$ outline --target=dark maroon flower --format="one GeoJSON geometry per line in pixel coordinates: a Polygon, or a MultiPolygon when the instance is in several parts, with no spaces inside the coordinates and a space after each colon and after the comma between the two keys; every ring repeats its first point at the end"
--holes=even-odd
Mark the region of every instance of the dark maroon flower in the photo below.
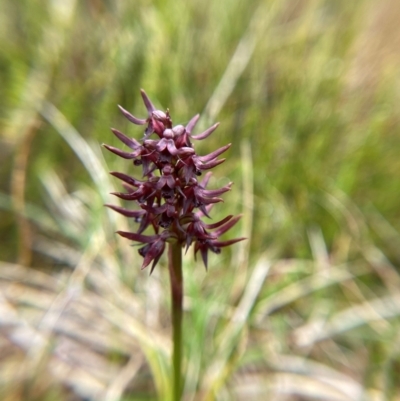
{"type": "Polygon", "coordinates": [[[150,273],[152,272],[154,268],[164,251],[165,247],[165,243],[169,240],[175,240],[173,233],[165,231],[161,234],[148,236],[136,233],[125,232],[123,231],[118,231],[117,233],[122,236],[128,239],[147,244],[139,249],[139,253],[144,259],[142,265],[142,269],[146,268],[152,261],[153,263],[150,273]]]}
{"type": "Polygon", "coordinates": [[[192,177],[200,176],[203,170],[207,170],[217,166],[225,161],[225,159],[216,160],[217,157],[228,149],[232,145],[229,144],[207,155],[203,156],[198,156],[194,154],[180,160],[177,165],[181,170],[180,175],[186,180],[187,184],[192,177]]]}
{"type": "Polygon", "coordinates": [[[166,242],[177,242],[187,249],[194,243],[195,254],[200,253],[206,268],[208,263],[208,251],[218,253],[225,247],[244,239],[220,240],[221,236],[236,224],[240,216],[234,217],[230,215],[216,223],[206,224],[202,219],[208,216],[212,205],[223,201],[219,196],[231,189],[232,182],[219,189],[206,189],[211,176],[211,172],[206,173],[199,183],[198,178],[204,171],[214,168],[226,160],[217,158],[232,145],[226,145],[204,156],[198,156],[190,140],[203,140],[214,132],[219,124],[217,123],[198,135],[191,135],[200,115],[194,116],[186,126],[180,125],[173,126],[169,112],[158,111],[142,89],[141,93],[148,115],[146,119],[137,118],[119,105],[122,114],[135,125],[146,125],[142,142],[128,136],[113,128],[112,133],[131,150],[126,151],[107,145],[103,145],[110,151],[123,158],[133,160],[134,166],[141,166],[143,178],[140,180],[123,173],[115,172],[110,173],[122,181],[126,192],[112,193],[125,201],[133,201],[139,208],[135,210],[119,206],[105,205],[138,223],[136,232],[117,231],[119,235],[144,245],[138,250],[143,259],[142,269],[151,264],[151,273],[164,252],[166,242]],[[153,235],[142,234],[150,228],[154,231],[153,235]],[[152,134],[156,134],[156,139],[149,139],[152,134]]]}
{"type": "Polygon", "coordinates": [[[203,225],[208,229],[212,228],[216,228],[216,224],[219,228],[212,232],[213,238],[197,239],[195,246],[195,254],[200,251],[204,264],[207,270],[208,264],[208,252],[209,250],[217,254],[221,253],[221,248],[228,246],[240,241],[244,240],[246,238],[238,238],[224,241],[218,240],[219,237],[235,225],[241,217],[240,215],[235,217],[229,216],[228,220],[223,220],[213,225],[203,225]],[[218,224],[222,223],[223,225],[218,224]]]}
{"type": "Polygon", "coordinates": [[[230,190],[232,183],[229,184],[219,189],[213,190],[206,190],[205,188],[210,178],[212,173],[208,172],[205,177],[201,183],[198,183],[196,179],[192,178],[189,184],[185,188],[183,192],[184,197],[183,202],[183,214],[185,214],[189,211],[191,211],[195,208],[199,208],[205,216],[210,217],[205,207],[210,204],[221,202],[224,200],[223,199],[216,197],[230,190]]]}

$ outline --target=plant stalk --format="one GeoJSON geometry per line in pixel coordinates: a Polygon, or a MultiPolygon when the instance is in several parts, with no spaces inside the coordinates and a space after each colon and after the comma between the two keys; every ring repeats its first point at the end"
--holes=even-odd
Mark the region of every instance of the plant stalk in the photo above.
{"type": "Polygon", "coordinates": [[[173,244],[169,244],[168,255],[170,279],[171,290],[172,312],[173,348],[172,358],[173,374],[173,401],[180,401],[182,392],[182,328],[183,306],[183,286],[182,263],[182,246],[178,241],[173,244]]]}

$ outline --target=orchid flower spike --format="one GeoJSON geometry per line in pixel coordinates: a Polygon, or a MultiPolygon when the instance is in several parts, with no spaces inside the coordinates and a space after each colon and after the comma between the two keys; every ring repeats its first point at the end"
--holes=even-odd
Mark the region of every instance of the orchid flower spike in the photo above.
{"type": "Polygon", "coordinates": [[[202,219],[208,217],[211,206],[222,201],[219,196],[231,189],[232,183],[218,189],[206,189],[212,173],[207,171],[202,181],[198,181],[204,170],[210,170],[226,160],[217,158],[231,147],[230,143],[205,156],[197,155],[190,139],[203,140],[217,129],[219,122],[197,135],[191,134],[199,118],[199,114],[192,118],[186,126],[180,125],[173,126],[169,111],[157,110],[145,92],[141,90],[142,97],[148,116],[144,119],[136,117],[119,105],[120,111],[132,124],[145,126],[144,136],[141,141],[128,137],[116,129],[111,129],[114,135],[130,149],[123,150],[104,144],[106,149],[125,159],[132,160],[134,166],[141,167],[142,179],[137,179],[124,173],[112,172],[113,176],[123,181],[125,191],[113,194],[129,202],[133,202],[137,207],[133,209],[110,205],[106,206],[123,215],[134,220],[138,225],[136,232],[117,231],[120,236],[142,244],[138,252],[143,258],[142,269],[151,264],[151,273],[164,252],[166,243],[177,242],[187,249],[193,244],[195,256],[199,251],[206,268],[208,263],[208,251],[219,254],[222,248],[246,239],[240,238],[221,241],[220,236],[234,226],[241,216],[228,216],[215,224],[206,224],[202,219]],[[148,235],[141,234],[149,227],[153,230],[154,234],[148,235]],[[149,139],[154,134],[157,139],[149,139]]]}

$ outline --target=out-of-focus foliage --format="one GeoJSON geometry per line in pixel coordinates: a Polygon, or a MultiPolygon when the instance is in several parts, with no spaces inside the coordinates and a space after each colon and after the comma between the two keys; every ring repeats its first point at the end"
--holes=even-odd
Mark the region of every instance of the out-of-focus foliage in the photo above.
{"type": "Polygon", "coordinates": [[[0,367],[0,394],[10,400],[25,400],[27,392],[37,399],[117,399],[162,399],[168,391],[168,288],[163,270],[149,279],[139,268],[135,250],[115,238],[114,231],[127,224],[102,206],[110,201],[114,183],[106,171],[134,169],[101,151],[101,142],[117,145],[108,128],[113,126],[137,138],[138,128],[130,126],[117,110],[118,103],[138,117],[146,115],[138,91],[143,87],[159,109],[169,108],[178,123],[186,123],[195,113],[202,113],[199,129],[218,120],[222,125],[207,142],[197,144],[200,155],[232,141],[227,161],[216,172],[215,186],[236,182],[220,213],[245,214],[236,234],[250,239],[212,260],[208,274],[188,256],[185,276],[187,284],[187,372],[185,392],[187,400],[258,400],[268,390],[279,400],[310,399],[400,399],[398,380],[400,366],[398,328],[400,308],[400,233],[399,80],[400,6],[391,1],[301,0],[141,1],[105,0],[1,0],[0,5],[0,261],[0,367]],[[65,360],[62,347],[78,355],[65,360]],[[333,392],[339,381],[341,392],[333,392]]]}

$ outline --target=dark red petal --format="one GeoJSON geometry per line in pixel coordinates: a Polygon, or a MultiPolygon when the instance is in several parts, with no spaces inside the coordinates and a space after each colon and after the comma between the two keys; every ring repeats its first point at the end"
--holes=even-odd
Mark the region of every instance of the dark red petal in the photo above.
{"type": "Polygon", "coordinates": [[[134,150],[135,150],[141,147],[141,145],[139,142],[132,138],[132,139],[128,137],[117,129],[111,128],[111,130],[114,134],[120,140],[129,147],[134,150]]]}
{"type": "Polygon", "coordinates": [[[226,217],[218,222],[211,224],[207,224],[203,223],[203,226],[208,229],[215,229],[226,223],[228,221],[234,216],[232,215],[230,215],[226,217]]]}
{"type": "Polygon", "coordinates": [[[143,143],[144,147],[149,150],[155,150],[160,141],[158,140],[154,140],[146,139],[143,143]]]}
{"type": "Polygon", "coordinates": [[[120,198],[120,199],[127,200],[137,200],[143,195],[140,193],[138,194],[136,190],[135,192],[131,193],[113,192],[111,192],[111,194],[120,198]]]}
{"type": "Polygon", "coordinates": [[[178,153],[178,151],[173,141],[174,140],[169,140],[167,144],[167,148],[170,154],[174,156],[176,156],[178,153]]]}
{"type": "Polygon", "coordinates": [[[204,204],[200,206],[199,207],[199,208],[202,214],[203,215],[211,219],[211,217],[208,213],[210,210],[209,206],[212,206],[213,204],[204,205],[204,204]]]}
{"type": "Polygon", "coordinates": [[[105,206],[127,217],[139,217],[145,214],[146,212],[143,210],[132,210],[128,209],[113,205],[107,204],[105,206]]]}
{"type": "Polygon", "coordinates": [[[224,233],[234,226],[240,219],[242,216],[243,215],[238,215],[234,217],[229,221],[229,222],[224,225],[220,227],[215,231],[213,233],[218,236],[222,235],[224,233]]]}
{"type": "Polygon", "coordinates": [[[185,130],[185,127],[181,125],[178,125],[174,127],[173,126],[172,130],[175,136],[176,137],[181,135],[184,134],[185,130]]]}
{"type": "Polygon", "coordinates": [[[150,275],[151,275],[154,269],[162,255],[163,252],[161,252],[154,260],[150,271],[150,275]]]}
{"type": "Polygon", "coordinates": [[[156,146],[156,150],[159,152],[162,152],[165,148],[166,150],[166,148],[168,144],[167,140],[163,138],[159,141],[158,142],[156,146]]]}
{"type": "Polygon", "coordinates": [[[197,123],[200,116],[199,113],[192,118],[186,126],[186,131],[189,136],[197,123]]]}
{"type": "Polygon", "coordinates": [[[217,123],[215,124],[202,133],[197,135],[191,136],[191,138],[199,140],[207,138],[210,135],[218,128],[219,124],[220,123],[217,123]]]}
{"type": "Polygon", "coordinates": [[[166,181],[166,185],[170,188],[172,189],[175,188],[175,180],[173,175],[167,175],[169,176],[165,176],[166,181]]]}
{"type": "Polygon", "coordinates": [[[201,192],[202,196],[207,197],[211,197],[220,195],[230,190],[231,188],[232,183],[229,183],[229,184],[221,188],[213,190],[209,190],[203,189],[198,192],[202,191],[201,192]]]}
{"type": "Polygon", "coordinates": [[[150,273],[152,272],[155,266],[155,265],[161,256],[165,248],[165,243],[164,241],[159,239],[151,245],[149,250],[145,255],[141,269],[143,269],[146,267],[154,260],[154,262],[150,273]]]}
{"type": "Polygon", "coordinates": [[[223,159],[211,161],[207,163],[201,164],[200,163],[196,164],[196,167],[201,170],[205,170],[213,168],[223,163],[226,159],[225,158],[223,159]]]}
{"type": "Polygon", "coordinates": [[[103,145],[106,149],[123,158],[128,159],[133,159],[137,157],[139,157],[138,156],[137,152],[126,152],[114,147],[104,144],[103,145]]]}
{"type": "Polygon", "coordinates": [[[232,244],[248,239],[244,237],[240,237],[242,238],[238,238],[224,241],[212,241],[212,245],[216,247],[220,248],[232,245],[232,244]]]}
{"type": "Polygon", "coordinates": [[[135,241],[143,243],[151,243],[157,240],[160,237],[157,235],[153,235],[149,236],[136,233],[127,232],[123,231],[117,231],[116,233],[125,238],[135,241]]]}
{"type": "Polygon", "coordinates": [[[146,119],[140,119],[135,117],[121,106],[119,104],[118,106],[119,108],[122,113],[128,120],[137,125],[143,125],[146,123],[146,119]]]}
{"type": "Polygon", "coordinates": [[[150,118],[151,114],[152,116],[152,112],[156,110],[156,109],[147,95],[143,89],[141,89],[141,95],[147,110],[150,118]]]}
{"type": "MultiPolygon", "coordinates": [[[[152,123],[153,131],[150,132],[156,132],[159,136],[161,139],[162,135],[162,134],[165,128],[164,124],[160,121],[157,120],[153,118],[152,121],[152,123]]],[[[149,135],[146,131],[146,137],[149,135]]]]}
{"type": "Polygon", "coordinates": [[[187,147],[182,147],[178,149],[178,155],[182,157],[186,157],[195,154],[195,152],[193,148],[187,147]]]}
{"type": "Polygon", "coordinates": [[[200,210],[195,213],[198,217],[207,216],[205,217],[211,218],[208,213],[210,212],[214,205],[215,204],[210,204],[208,205],[203,205],[199,207],[200,210]]]}
{"type": "Polygon", "coordinates": [[[223,202],[223,200],[222,198],[218,198],[214,197],[212,198],[204,197],[200,195],[198,195],[197,198],[197,200],[201,201],[203,204],[207,205],[209,204],[223,202]]]}
{"type": "Polygon", "coordinates": [[[197,253],[200,249],[201,256],[206,270],[208,270],[208,250],[207,246],[203,244],[198,244],[200,243],[196,242],[195,247],[195,257],[197,253]]]}
{"type": "Polygon", "coordinates": [[[123,173],[117,172],[110,172],[111,175],[122,180],[131,185],[137,187],[142,184],[142,182],[130,176],[123,173]]]}
{"type": "Polygon", "coordinates": [[[163,123],[167,121],[168,119],[167,114],[160,110],[155,110],[152,112],[153,122],[154,120],[154,119],[163,123]]]}
{"type": "Polygon", "coordinates": [[[206,162],[210,161],[214,159],[223,153],[232,146],[230,145],[232,144],[228,144],[207,155],[198,157],[196,158],[202,162],[206,162]]]}

